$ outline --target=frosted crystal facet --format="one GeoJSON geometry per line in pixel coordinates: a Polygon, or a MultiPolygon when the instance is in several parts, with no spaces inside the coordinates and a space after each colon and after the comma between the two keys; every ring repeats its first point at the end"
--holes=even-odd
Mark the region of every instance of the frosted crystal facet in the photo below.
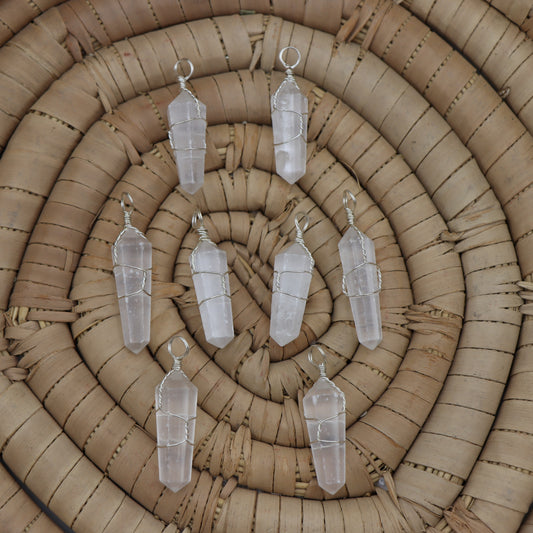
{"type": "Polygon", "coordinates": [[[180,370],[171,372],[155,390],[159,478],[162,483],[175,492],[186,486],[191,480],[194,438],[196,417],[197,387],[191,383],[184,373],[180,370]],[[161,384],[163,384],[163,390],[160,395],[161,384]]]}
{"type": "Polygon", "coordinates": [[[320,377],[313,386],[303,398],[303,408],[310,440],[314,466],[319,486],[330,494],[335,494],[345,483],[345,434],[346,430],[345,413],[345,394],[326,377],[320,377]]]}
{"type": "Polygon", "coordinates": [[[226,251],[221,250],[213,243],[209,241],[200,241],[194,252],[190,255],[190,262],[194,286],[200,310],[202,323],[207,341],[220,348],[225,347],[234,337],[233,321],[226,251]]]}
{"type": "Polygon", "coordinates": [[[123,335],[125,346],[132,352],[137,353],[148,344],[150,336],[151,288],[152,245],[144,235],[130,225],[124,229],[112,248],[112,253],[114,268],[113,270],[116,284],[123,335]]]}
{"type": "Polygon", "coordinates": [[[308,113],[308,102],[306,97],[302,95],[296,82],[292,79],[285,79],[278,90],[271,98],[271,105],[273,137],[275,151],[276,173],[292,185],[306,173],[307,127],[308,113]]]}
{"type": "Polygon", "coordinates": [[[380,343],[382,339],[382,329],[379,296],[379,279],[375,256],[375,249],[373,241],[363,233],[359,233],[352,225],[339,242],[339,249],[345,280],[346,291],[349,297],[359,342],[371,350],[375,349],[380,343]],[[363,251],[363,245],[366,252],[366,263],[363,251]]]}
{"type": "Polygon", "coordinates": [[[311,280],[313,263],[312,259],[302,245],[296,242],[275,257],[271,314],[270,335],[280,346],[284,346],[298,337],[300,332],[311,280]]]}
{"type": "Polygon", "coordinates": [[[179,95],[174,99],[168,107],[169,137],[176,162],[180,185],[186,192],[193,194],[202,187],[204,180],[204,173],[206,146],[206,106],[200,102],[187,90],[183,89],[179,95]]]}

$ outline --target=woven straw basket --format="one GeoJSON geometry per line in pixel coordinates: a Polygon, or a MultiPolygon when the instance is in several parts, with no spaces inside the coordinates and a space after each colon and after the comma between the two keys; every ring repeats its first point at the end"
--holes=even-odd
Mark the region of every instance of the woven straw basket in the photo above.
{"type": "Polygon", "coordinates": [[[282,533],[533,532],[533,519],[527,516],[533,494],[533,258],[533,0],[1,0],[0,11],[0,305],[3,312],[0,323],[0,532],[59,532],[62,522],[75,532],[189,532],[282,533]],[[184,335],[193,347],[183,369],[199,389],[193,480],[176,494],[158,482],[153,389],[172,364],[165,345],[173,334],[184,335]],[[109,248],[122,227],[121,194],[127,190],[136,201],[133,222],[153,243],[152,335],[148,347],[136,355],[124,349],[109,248]],[[347,405],[347,484],[333,498],[317,485],[300,401],[318,375],[305,356],[314,341],[328,352],[328,374],[345,393],[347,405]],[[358,344],[347,298],[342,293],[338,242],[348,225],[341,201],[345,188],[357,195],[356,225],[374,240],[382,276],[383,343],[372,352],[358,344]],[[220,351],[205,342],[187,260],[198,239],[190,225],[194,208],[201,208],[210,235],[228,254],[236,339],[220,351]],[[296,210],[308,213],[312,223],[304,236],[316,262],[300,337],[282,350],[268,338],[274,255],[294,237],[293,219],[296,210]],[[307,174],[292,187],[275,175],[269,100],[284,75],[278,52],[290,44],[302,51],[296,79],[309,100],[307,174]],[[181,191],[167,137],[166,107],[179,91],[173,67],[178,58],[189,58],[196,68],[189,87],[207,106],[208,127],[205,186],[193,197],[181,191]]]}

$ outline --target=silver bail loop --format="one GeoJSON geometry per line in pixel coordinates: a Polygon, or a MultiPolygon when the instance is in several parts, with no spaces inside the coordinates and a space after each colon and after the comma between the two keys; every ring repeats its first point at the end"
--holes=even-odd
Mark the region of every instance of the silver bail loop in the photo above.
{"type": "Polygon", "coordinates": [[[200,210],[196,209],[193,214],[192,219],[192,226],[195,231],[199,234],[200,241],[204,241],[211,242],[207,230],[204,225],[203,216],[200,210]]]}
{"type": "Polygon", "coordinates": [[[349,225],[354,226],[355,220],[354,213],[357,201],[355,196],[350,190],[345,190],[343,193],[343,205],[346,212],[347,217],[349,225]],[[350,207],[350,203],[352,204],[350,207]]]}
{"type": "Polygon", "coordinates": [[[327,377],[326,370],[326,354],[322,347],[318,345],[314,344],[309,347],[308,353],[308,359],[310,363],[319,368],[320,373],[320,377],[327,377]],[[322,358],[322,360],[318,362],[315,360],[313,352],[314,348],[318,350],[322,358]]]}
{"type": "Polygon", "coordinates": [[[121,198],[121,207],[123,211],[124,217],[124,226],[131,226],[131,216],[134,210],[134,203],[131,195],[127,192],[123,192],[121,198]]]}
{"type": "Polygon", "coordinates": [[[282,49],[279,54],[279,58],[288,75],[292,75],[293,69],[297,67],[301,60],[301,53],[296,47],[292,46],[287,46],[282,49]],[[293,50],[297,53],[297,58],[294,63],[290,64],[284,59],[284,55],[288,59],[288,50],[293,50]]]}
{"type": "Polygon", "coordinates": [[[186,89],[186,81],[188,81],[192,75],[194,71],[194,67],[191,61],[187,58],[183,58],[178,60],[175,64],[173,68],[176,73],[178,77],[178,81],[181,89],[186,89]],[[187,64],[189,67],[189,74],[185,75],[181,75],[178,71],[180,64],[187,64]]]}
{"type": "Polygon", "coordinates": [[[167,349],[169,353],[173,359],[173,370],[181,370],[181,363],[184,358],[188,355],[190,351],[190,347],[188,343],[185,338],[179,335],[175,335],[170,338],[167,344],[167,349]],[[172,347],[175,340],[180,340],[183,344],[185,348],[184,353],[178,356],[173,352],[172,347]]]}
{"type": "Polygon", "coordinates": [[[295,241],[305,246],[303,238],[303,234],[309,226],[310,218],[308,214],[302,212],[298,212],[295,216],[294,222],[296,230],[296,234],[295,241]],[[303,219],[304,223],[303,227],[300,227],[300,220],[303,219]]]}

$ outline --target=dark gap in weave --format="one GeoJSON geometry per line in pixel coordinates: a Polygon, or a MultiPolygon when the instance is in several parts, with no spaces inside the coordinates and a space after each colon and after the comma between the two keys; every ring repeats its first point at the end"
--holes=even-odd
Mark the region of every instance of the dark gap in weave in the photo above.
{"type": "Polygon", "coordinates": [[[22,489],[41,510],[43,512],[63,531],[67,533],[73,533],[75,532],[71,529],[36,496],[14,473],[1,457],[0,458],[1,464],[22,489]]]}

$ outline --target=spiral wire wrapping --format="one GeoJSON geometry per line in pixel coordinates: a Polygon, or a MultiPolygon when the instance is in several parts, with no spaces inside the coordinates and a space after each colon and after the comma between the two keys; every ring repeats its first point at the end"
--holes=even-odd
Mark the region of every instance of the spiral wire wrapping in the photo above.
{"type": "MultiPolygon", "coordinates": [[[[207,270],[198,270],[197,261],[198,245],[192,252],[190,257],[191,275],[207,274],[217,276],[220,280],[220,286],[221,290],[220,294],[216,294],[198,301],[198,305],[199,307],[208,301],[223,297],[231,298],[230,288],[226,282],[226,276],[230,273],[227,271],[220,273],[207,270]]],[[[214,245],[213,241],[211,240],[203,223],[203,218],[200,211],[196,210],[193,215],[192,226],[195,229],[199,236],[199,243],[206,242],[214,245]]]]}
{"type": "Polygon", "coordinates": [[[117,269],[121,269],[137,271],[142,273],[142,280],[139,289],[118,296],[118,300],[122,299],[140,294],[152,295],[146,288],[148,281],[150,275],[151,277],[151,268],[142,268],[126,264],[120,264],[117,250],[117,246],[128,230],[133,230],[139,236],[144,237],[144,235],[135,227],[131,224],[131,215],[133,211],[133,202],[129,193],[124,193],[121,202],[121,206],[123,210],[124,220],[124,227],[111,247],[113,259],[113,273],[117,269]],[[131,208],[129,210],[125,207],[124,198],[126,195],[129,200],[131,208]]]}
{"type": "Polygon", "coordinates": [[[301,246],[309,259],[309,269],[305,271],[284,270],[281,272],[274,270],[273,275],[273,292],[277,292],[295,299],[307,301],[307,298],[303,298],[292,293],[281,290],[281,279],[284,274],[307,274],[311,277],[314,265],[314,260],[311,253],[306,245],[303,237],[303,233],[307,228],[309,224],[309,216],[303,213],[297,213],[294,220],[296,232],[296,234],[294,242],[301,246]],[[305,220],[304,227],[301,228],[298,220],[301,214],[303,215],[305,220]]]}
{"type": "Polygon", "coordinates": [[[5,470],[0,468],[0,529],[8,531],[53,531],[56,526],[15,482],[18,478],[73,531],[267,531],[346,531],[358,526],[387,532],[473,530],[528,531],[533,485],[531,400],[533,228],[530,155],[533,148],[532,3],[464,0],[450,9],[449,0],[269,2],[177,2],[167,0],[102,2],[12,0],[0,4],[0,148],[0,303],[5,313],[0,324],[0,441],[5,470]],[[177,332],[197,345],[183,366],[199,390],[193,479],[185,490],[173,495],[157,482],[154,389],[172,365],[163,344],[177,332]],[[110,249],[123,224],[117,200],[125,189],[135,191],[139,228],[154,245],[152,336],[149,347],[134,357],[122,345],[110,249]],[[346,396],[347,483],[335,499],[326,499],[316,483],[300,403],[315,374],[303,352],[316,341],[331,355],[330,377],[346,396]],[[382,273],[383,343],[372,353],[357,345],[336,247],[347,226],[341,202],[344,188],[358,194],[357,226],[373,239],[382,273]],[[300,337],[282,349],[268,342],[269,286],[275,254],[285,245],[295,207],[314,219],[305,240],[316,261],[300,337]],[[229,348],[215,351],[202,337],[199,312],[193,298],[189,259],[196,242],[189,223],[196,207],[209,214],[211,236],[228,255],[236,336],[229,348]],[[303,58],[292,74],[310,103],[307,174],[291,187],[274,175],[269,97],[284,78],[278,52],[287,45],[298,47],[303,58]],[[204,188],[192,198],[180,191],[167,135],[166,108],[179,91],[172,68],[179,57],[190,57],[197,70],[191,89],[207,107],[206,174],[204,188]]]}

